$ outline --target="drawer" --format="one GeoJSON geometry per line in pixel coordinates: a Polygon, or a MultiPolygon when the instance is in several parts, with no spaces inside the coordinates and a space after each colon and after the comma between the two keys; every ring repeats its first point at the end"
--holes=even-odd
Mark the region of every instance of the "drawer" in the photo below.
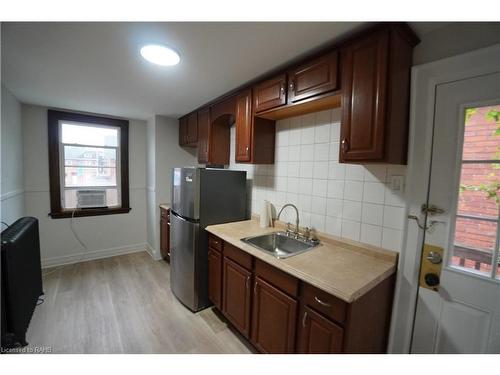
{"type": "Polygon", "coordinates": [[[222,250],[222,240],[219,238],[213,235],[209,234],[209,240],[208,238],[209,243],[209,247],[210,247],[215,250],[218,250],[220,253],[222,250]]]}
{"type": "Polygon", "coordinates": [[[345,322],[347,303],[319,289],[304,283],[302,291],[302,302],[317,311],[339,322],[345,322]]]}
{"type": "Polygon", "coordinates": [[[298,286],[299,284],[298,279],[260,260],[256,259],[255,268],[255,275],[263,279],[277,288],[293,296],[298,297],[298,286]]]}
{"type": "Polygon", "coordinates": [[[224,242],[223,251],[224,256],[232,260],[241,266],[248,270],[252,270],[252,259],[253,259],[251,255],[241,250],[227,242],[224,242]]]}

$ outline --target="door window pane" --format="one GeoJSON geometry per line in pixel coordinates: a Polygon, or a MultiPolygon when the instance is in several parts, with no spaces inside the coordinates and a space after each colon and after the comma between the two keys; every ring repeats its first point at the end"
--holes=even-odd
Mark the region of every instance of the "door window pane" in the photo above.
{"type": "Polygon", "coordinates": [[[491,218],[497,220],[498,216],[498,205],[496,197],[497,190],[497,186],[500,180],[500,164],[488,163],[483,163],[479,164],[473,163],[466,163],[462,165],[460,181],[460,189],[457,213],[461,215],[467,215],[476,216],[484,218],[491,218]]]}
{"type": "Polygon", "coordinates": [[[496,160],[500,159],[499,152],[499,141],[500,135],[497,131],[498,127],[498,114],[500,110],[500,106],[486,106],[488,107],[470,108],[466,110],[465,128],[464,131],[463,160],[496,160]]]}
{"type": "Polygon", "coordinates": [[[105,146],[118,147],[118,129],[100,126],[92,126],[79,124],[63,123],[61,124],[62,138],[62,142],[68,144],[78,144],[98,146],[105,146]]]}
{"type": "Polygon", "coordinates": [[[450,259],[450,265],[490,276],[496,274],[491,268],[497,268],[496,256],[498,258],[498,231],[499,207],[500,199],[498,195],[500,184],[500,105],[467,109],[465,115],[464,141],[463,145],[461,170],[455,227],[453,253],[450,259]]]}

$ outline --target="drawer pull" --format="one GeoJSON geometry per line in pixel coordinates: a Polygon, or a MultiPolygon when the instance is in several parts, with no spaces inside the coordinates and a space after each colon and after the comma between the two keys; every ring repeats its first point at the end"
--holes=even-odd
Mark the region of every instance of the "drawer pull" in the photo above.
{"type": "Polygon", "coordinates": [[[331,304],[327,303],[323,301],[319,298],[316,296],[314,297],[316,301],[317,302],[322,305],[326,307],[331,307],[331,304]]]}
{"type": "Polygon", "coordinates": [[[307,311],[305,312],[304,313],[302,321],[302,326],[305,327],[306,327],[306,321],[307,315],[307,311]]]}

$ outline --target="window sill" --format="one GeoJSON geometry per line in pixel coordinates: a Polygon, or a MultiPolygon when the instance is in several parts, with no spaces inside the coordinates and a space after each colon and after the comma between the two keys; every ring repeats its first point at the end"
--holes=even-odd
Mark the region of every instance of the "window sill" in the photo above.
{"type": "Polygon", "coordinates": [[[129,213],[132,208],[107,208],[85,209],[79,209],[75,211],[71,210],[65,210],[58,212],[52,212],[48,214],[54,219],[58,219],[76,217],[85,217],[107,215],[120,214],[129,213]]]}

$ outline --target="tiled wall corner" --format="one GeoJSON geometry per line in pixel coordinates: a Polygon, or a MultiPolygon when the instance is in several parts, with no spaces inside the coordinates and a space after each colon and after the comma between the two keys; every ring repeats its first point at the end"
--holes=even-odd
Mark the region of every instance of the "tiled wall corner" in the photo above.
{"type": "MultiPolygon", "coordinates": [[[[405,204],[402,191],[391,191],[390,182],[393,175],[406,176],[406,166],[370,165],[357,165],[341,164],[338,161],[340,132],[340,109],[333,109],[288,119],[277,121],[276,126],[275,165],[252,165],[235,163],[235,128],[231,128],[231,160],[230,169],[246,170],[249,182],[248,201],[251,212],[258,214],[263,200],[269,200],[278,212],[285,203],[292,203],[299,208],[301,226],[309,226],[319,231],[400,252],[402,244],[405,204]]],[[[281,216],[284,221],[294,222],[295,215],[292,209],[286,209],[281,216]]]]}

